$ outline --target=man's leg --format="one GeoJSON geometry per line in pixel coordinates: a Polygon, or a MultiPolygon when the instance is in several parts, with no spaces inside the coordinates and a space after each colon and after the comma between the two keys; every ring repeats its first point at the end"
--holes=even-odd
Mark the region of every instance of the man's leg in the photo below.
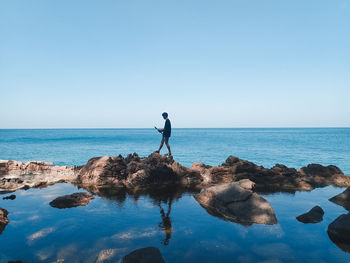
{"type": "Polygon", "coordinates": [[[164,136],[161,141],[161,143],[159,149],[155,152],[160,153],[161,148],[163,147],[164,141],[164,136]]]}
{"type": "Polygon", "coordinates": [[[173,155],[171,153],[171,151],[170,146],[168,142],[169,138],[170,137],[165,137],[165,142],[169,152],[169,156],[173,155]]]}

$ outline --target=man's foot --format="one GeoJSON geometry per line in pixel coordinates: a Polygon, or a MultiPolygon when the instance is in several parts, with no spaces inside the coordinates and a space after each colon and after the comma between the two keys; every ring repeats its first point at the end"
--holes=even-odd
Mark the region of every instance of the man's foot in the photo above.
{"type": "Polygon", "coordinates": [[[160,151],[158,150],[153,153],[158,153],[159,155],[160,151]]]}

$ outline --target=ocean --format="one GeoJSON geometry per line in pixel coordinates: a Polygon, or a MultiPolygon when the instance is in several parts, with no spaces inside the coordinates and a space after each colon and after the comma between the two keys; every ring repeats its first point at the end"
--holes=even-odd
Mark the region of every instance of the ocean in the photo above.
{"type": "MultiPolygon", "coordinates": [[[[20,190],[15,192],[16,200],[3,200],[0,194],[0,207],[8,209],[10,222],[0,236],[0,262],[6,262],[10,260],[22,260],[26,262],[117,262],[125,255],[136,249],[151,246],[158,248],[167,263],[198,262],[350,262],[350,253],[343,250],[330,240],[327,234],[327,226],[342,214],[349,213],[344,208],[327,200],[346,189],[329,186],[308,192],[264,194],[262,195],[271,205],[277,215],[278,224],[245,226],[224,220],[211,215],[197,203],[191,192],[136,195],[125,193],[113,195],[96,196],[88,205],[67,209],[57,209],[50,206],[49,202],[61,195],[86,191],[70,184],[61,183],[41,189],[20,190]],[[316,224],[304,224],[297,221],[296,216],[306,212],[317,204],[325,210],[324,220],[316,224]],[[166,222],[171,225],[170,235],[164,228],[164,213],[170,211],[166,222]]],[[[173,129],[170,143],[175,160],[189,167],[194,161],[212,165],[221,164],[230,154],[267,167],[279,163],[298,168],[310,163],[331,164],[338,166],[346,174],[350,174],[350,128],[292,128],[288,129],[173,129]]],[[[59,165],[82,165],[95,156],[126,154],[136,152],[141,156],[147,156],[158,148],[161,136],[153,129],[39,129],[37,130],[0,130],[0,159],[10,159],[23,161],[34,160],[49,161],[59,165]]],[[[162,153],[166,153],[165,147],[162,153]]]]}
{"type": "MultiPolygon", "coordinates": [[[[310,163],[317,163],[325,165],[332,164],[338,166],[345,174],[350,174],[350,128],[259,128],[245,129],[173,129],[169,143],[175,160],[186,166],[190,166],[194,162],[202,162],[209,165],[218,165],[224,162],[230,154],[266,167],[271,167],[277,163],[284,164],[290,167],[299,168],[310,163]]],[[[25,161],[36,160],[53,162],[58,165],[83,165],[92,157],[108,155],[114,156],[120,154],[125,155],[136,152],[141,156],[147,156],[158,148],[162,136],[154,129],[30,129],[8,130],[0,129],[0,159],[25,161]]],[[[166,153],[165,145],[162,153],[166,153]]]]}

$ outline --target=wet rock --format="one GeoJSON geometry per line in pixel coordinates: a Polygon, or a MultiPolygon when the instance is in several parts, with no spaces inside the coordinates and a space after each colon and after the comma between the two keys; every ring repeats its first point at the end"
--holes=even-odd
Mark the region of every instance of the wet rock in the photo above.
{"type": "Polygon", "coordinates": [[[297,220],[304,223],[318,223],[322,221],[323,219],[324,212],[322,208],[319,206],[315,206],[308,212],[301,215],[297,217],[297,220]]]}
{"type": "Polygon", "coordinates": [[[3,232],[6,226],[9,222],[7,215],[8,215],[8,211],[6,209],[2,208],[0,208],[0,235],[3,232]]]}
{"type": "Polygon", "coordinates": [[[335,203],[341,206],[342,206],[349,211],[350,211],[350,187],[345,190],[345,191],[340,194],[333,197],[329,199],[330,201],[335,203]]]}
{"type": "Polygon", "coordinates": [[[34,161],[23,163],[23,162],[7,160],[0,160],[0,192],[15,191],[19,189],[42,188],[56,183],[65,182],[69,182],[76,179],[77,173],[77,167],[57,166],[53,166],[52,167],[53,163],[34,161]]]}
{"type": "Polygon", "coordinates": [[[141,158],[135,153],[129,155],[125,158],[120,155],[115,157],[110,157],[108,156],[90,159],[87,164],[82,167],[79,173],[76,183],[85,187],[93,185],[102,187],[107,185],[112,186],[125,187],[129,189],[140,188],[144,188],[168,185],[181,185],[188,186],[198,184],[202,181],[200,174],[196,173],[174,161],[171,157],[167,157],[154,153],[147,157],[141,158]]]}
{"type": "Polygon", "coordinates": [[[344,214],[340,216],[328,226],[328,230],[327,231],[330,238],[335,244],[343,250],[347,252],[350,252],[350,214],[344,214]]]}
{"type": "Polygon", "coordinates": [[[254,182],[256,191],[263,192],[271,192],[284,191],[288,192],[303,191],[310,191],[317,187],[323,187],[329,185],[339,186],[341,187],[350,186],[350,177],[343,174],[340,169],[335,166],[325,166],[314,164],[309,165],[298,170],[286,166],[281,164],[277,164],[270,169],[259,166],[253,163],[230,155],[223,164],[219,166],[207,166],[203,164],[194,163],[191,168],[194,171],[196,171],[202,176],[204,185],[213,185],[238,181],[242,179],[248,179],[254,182]]]}
{"type": "Polygon", "coordinates": [[[16,199],[16,195],[12,195],[4,197],[3,196],[3,200],[12,200],[16,199]]]}
{"type": "Polygon", "coordinates": [[[120,262],[123,263],[165,263],[165,262],[158,248],[152,247],[148,247],[144,248],[138,249],[134,251],[122,258],[120,262]]]}
{"type": "Polygon", "coordinates": [[[84,193],[78,192],[80,193],[75,193],[70,195],[66,195],[58,197],[52,201],[50,203],[51,206],[57,208],[61,209],[64,208],[70,208],[80,206],[85,206],[95,197],[90,193],[84,193]]]}
{"type": "Polygon", "coordinates": [[[236,222],[245,225],[252,225],[253,223],[262,224],[277,224],[277,219],[273,210],[269,203],[259,195],[251,190],[253,184],[248,184],[247,180],[214,186],[208,188],[200,194],[195,195],[195,199],[211,214],[226,220],[236,222]]]}

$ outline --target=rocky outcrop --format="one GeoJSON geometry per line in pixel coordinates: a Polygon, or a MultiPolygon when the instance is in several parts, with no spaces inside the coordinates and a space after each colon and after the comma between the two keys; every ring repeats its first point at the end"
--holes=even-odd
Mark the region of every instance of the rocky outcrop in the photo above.
{"type": "Polygon", "coordinates": [[[339,205],[344,207],[346,210],[350,211],[350,187],[345,190],[345,191],[340,194],[333,197],[329,199],[330,201],[335,203],[339,205]]]}
{"type": "Polygon", "coordinates": [[[323,219],[324,212],[322,208],[319,206],[315,206],[308,212],[301,215],[296,218],[297,220],[303,223],[318,223],[322,221],[323,219]]]}
{"type": "Polygon", "coordinates": [[[246,179],[241,181],[213,186],[208,188],[200,194],[195,195],[195,199],[211,214],[226,220],[236,222],[245,225],[252,225],[253,223],[262,224],[276,224],[277,220],[274,211],[268,202],[263,198],[252,190],[254,183],[246,179]]]}
{"type": "Polygon", "coordinates": [[[328,226],[328,230],[327,231],[330,238],[335,244],[343,250],[349,252],[350,252],[350,214],[344,214],[340,216],[328,226]]]}
{"type": "Polygon", "coordinates": [[[213,167],[197,163],[192,164],[192,170],[201,174],[203,178],[203,182],[207,184],[211,184],[226,183],[243,179],[249,179],[255,183],[255,189],[258,191],[268,192],[285,191],[289,192],[300,191],[309,191],[315,188],[330,185],[342,187],[350,186],[350,177],[343,174],[340,169],[332,165],[328,166],[324,166],[316,164],[311,164],[298,170],[293,168],[289,168],[285,165],[277,164],[270,169],[259,166],[251,162],[231,156],[230,155],[222,165],[213,167]]]}
{"type": "Polygon", "coordinates": [[[6,209],[2,208],[0,208],[0,235],[3,232],[6,226],[9,222],[7,215],[8,215],[8,211],[6,209]]]}
{"type": "Polygon", "coordinates": [[[138,249],[123,257],[120,262],[123,263],[165,263],[165,261],[162,256],[158,248],[152,247],[148,247],[144,248],[138,249]]]}
{"type": "Polygon", "coordinates": [[[85,188],[95,188],[98,192],[98,188],[112,188],[117,189],[126,188],[133,191],[145,189],[152,189],[169,185],[190,188],[205,188],[215,185],[247,179],[254,181],[256,192],[272,192],[283,191],[292,192],[305,190],[309,191],[317,187],[323,187],[329,185],[344,187],[350,187],[350,177],[343,174],[340,169],[335,166],[324,166],[316,164],[311,164],[298,170],[278,164],[269,169],[232,156],[228,157],[222,165],[216,166],[210,166],[196,162],[190,167],[185,167],[174,161],[172,157],[167,157],[154,153],[146,157],[140,157],[135,153],[124,157],[120,155],[112,157],[108,156],[91,158],[86,165],[79,167],[52,166],[52,163],[38,162],[29,162],[25,163],[13,161],[0,161],[0,192],[11,191],[36,187],[42,187],[61,182],[72,182],[85,188]]]}
{"type": "Polygon", "coordinates": [[[70,195],[66,195],[58,197],[52,201],[50,202],[50,206],[61,209],[64,208],[70,208],[80,206],[85,206],[95,197],[90,193],[84,193],[78,192],[80,193],[75,193],[70,195]]]}
{"type": "Polygon", "coordinates": [[[110,157],[108,156],[90,159],[87,164],[80,169],[76,183],[83,186],[87,186],[92,185],[100,187],[109,186],[114,186],[125,187],[129,189],[138,188],[148,188],[157,186],[173,185],[194,186],[200,184],[202,180],[201,175],[181,165],[170,158],[154,153],[145,158],[141,158],[135,153],[129,155],[125,158],[120,155],[115,157],[110,157]]]}
{"type": "Polygon", "coordinates": [[[19,189],[38,188],[44,187],[61,182],[68,182],[76,179],[77,167],[55,166],[51,163],[35,161],[23,163],[23,162],[7,160],[0,160],[0,192],[4,192],[15,191],[19,189]]]}

